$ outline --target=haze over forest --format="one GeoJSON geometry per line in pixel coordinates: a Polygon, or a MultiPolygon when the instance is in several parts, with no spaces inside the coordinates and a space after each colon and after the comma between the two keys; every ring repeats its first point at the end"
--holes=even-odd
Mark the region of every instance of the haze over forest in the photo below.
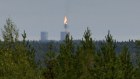
{"type": "Polygon", "coordinates": [[[90,29],[92,33],[92,37],[96,40],[102,40],[107,33],[108,30],[110,30],[115,39],[120,41],[124,40],[135,39],[140,39],[140,30],[139,32],[140,26],[140,11],[139,9],[140,5],[140,1],[138,0],[87,0],[21,0],[1,0],[0,3],[0,28],[2,28],[5,23],[5,20],[10,17],[20,30],[20,34],[21,33],[25,30],[26,30],[28,39],[33,40],[39,40],[40,38],[40,33],[41,31],[45,31],[49,32],[49,39],[52,40],[59,40],[60,38],[60,32],[64,30],[63,19],[65,15],[67,16],[69,21],[68,23],[69,27],[69,31],[70,31],[74,39],[81,39],[83,34],[87,27],[87,25],[90,29]]]}
{"type": "Polygon", "coordinates": [[[140,5],[140,0],[0,0],[0,37],[0,79],[140,79],[140,30],[140,11],[139,9],[140,5]],[[56,41],[60,39],[60,32],[61,34],[61,41],[56,41]],[[50,41],[46,41],[48,37],[50,41]],[[41,35],[41,40],[39,39],[41,35]],[[48,31],[48,36],[47,35],[48,31]]]}

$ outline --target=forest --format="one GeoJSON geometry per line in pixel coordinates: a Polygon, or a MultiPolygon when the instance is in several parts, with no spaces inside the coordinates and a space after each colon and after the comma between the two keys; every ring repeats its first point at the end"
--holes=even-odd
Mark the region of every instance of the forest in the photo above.
{"type": "Polygon", "coordinates": [[[139,40],[126,42],[117,42],[113,37],[109,30],[105,38],[105,40],[101,41],[94,41],[92,37],[91,38],[91,33],[90,29],[86,29],[81,40],[75,41],[72,36],[68,34],[65,39],[64,41],[58,42],[52,41],[44,43],[45,42],[40,42],[30,41],[26,40],[27,36],[26,32],[24,31],[22,35],[21,33],[22,39],[23,40],[19,40],[19,31],[15,24],[13,23],[11,19],[7,19],[5,24],[1,31],[2,33],[3,40],[0,41],[0,79],[140,79],[140,47],[140,42],[139,40]],[[38,56],[42,54],[43,58],[40,56],[38,56]],[[46,53],[43,52],[46,51],[46,53]]]}

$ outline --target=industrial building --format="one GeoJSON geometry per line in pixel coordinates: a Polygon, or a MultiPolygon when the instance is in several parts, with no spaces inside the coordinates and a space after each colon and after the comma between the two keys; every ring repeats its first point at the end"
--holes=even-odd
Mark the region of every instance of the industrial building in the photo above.
{"type": "Polygon", "coordinates": [[[65,40],[66,35],[69,34],[68,29],[68,20],[66,16],[64,18],[64,27],[65,31],[60,33],[60,35],[61,41],[65,40]]]}
{"type": "MultiPolygon", "coordinates": [[[[70,33],[68,30],[68,20],[66,16],[64,18],[64,31],[60,32],[60,39],[61,41],[65,40],[67,34],[71,34],[70,33]]],[[[41,31],[41,40],[39,41],[43,41],[44,43],[44,41],[48,41],[48,32],[43,31],[42,33],[41,31]]]]}
{"type": "Polygon", "coordinates": [[[61,41],[65,40],[65,38],[68,33],[66,32],[61,32],[61,41]]]}
{"type": "Polygon", "coordinates": [[[48,32],[41,32],[41,40],[39,41],[47,41],[48,39],[48,32]]]}

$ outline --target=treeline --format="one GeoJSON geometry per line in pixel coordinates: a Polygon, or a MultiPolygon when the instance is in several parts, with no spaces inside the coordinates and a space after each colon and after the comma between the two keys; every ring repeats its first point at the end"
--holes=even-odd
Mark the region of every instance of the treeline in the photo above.
{"type": "Polygon", "coordinates": [[[91,34],[89,29],[87,29],[84,34],[83,38],[79,45],[75,47],[75,46],[73,43],[72,37],[71,37],[68,35],[67,35],[65,40],[60,46],[60,50],[58,56],[56,51],[55,53],[52,49],[52,44],[49,52],[47,52],[46,61],[46,71],[45,75],[46,79],[139,79],[140,77],[140,70],[139,57],[136,58],[135,61],[131,59],[129,50],[128,49],[127,45],[124,45],[122,48],[121,52],[117,52],[115,51],[116,47],[115,41],[113,39],[109,31],[107,35],[105,38],[106,40],[101,43],[101,46],[96,49],[95,43],[91,37],[91,34]]]}
{"type": "Polygon", "coordinates": [[[26,39],[26,34],[25,32],[22,34],[23,40],[21,41],[20,42],[18,38],[19,36],[18,30],[13,22],[9,19],[8,20],[7,18],[6,23],[1,31],[2,31],[2,36],[4,41],[0,41],[0,79],[43,79],[43,76],[41,75],[41,71],[37,66],[34,60],[35,58],[35,52],[34,50],[25,39],[26,39]]]}
{"type": "MultiPolygon", "coordinates": [[[[53,47],[52,49],[54,52],[58,52],[59,54],[60,48],[59,50],[60,45],[65,41],[59,41],[49,40],[47,41],[29,41],[29,43],[35,50],[35,58],[36,62],[39,61],[42,63],[43,63],[46,57],[45,54],[46,56],[46,54],[49,50],[49,45],[51,45],[52,43],[53,47]]],[[[123,45],[127,45],[127,46],[132,57],[134,56],[132,55],[135,55],[137,49],[136,44],[134,40],[131,40],[127,41],[123,41],[119,42],[115,41],[114,43],[116,46],[115,51],[116,53],[120,53],[123,47],[123,45]]],[[[100,47],[101,47],[103,42],[105,41],[103,40],[99,40],[101,41],[94,41],[95,47],[96,45],[96,50],[100,49],[100,47]]],[[[80,45],[81,40],[73,40],[73,43],[76,51],[76,47],[79,45],[80,45]]]]}
{"type": "Polygon", "coordinates": [[[76,45],[75,45],[71,36],[67,35],[65,40],[58,46],[60,48],[57,48],[51,43],[49,44],[47,52],[45,56],[45,62],[44,60],[45,65],[43,67],[39,61],[37,63],[35,60],[35,52],[36,52],[32,46],[26,40],[26,35],[25,30],[22,35],[23,39],[21,42],[18,38],[19,36],[18,30],[14,24],[10,19],[7,19],[3,29],[2,30],[2,34],[4,41],[0,41],[0,79],[140,79],[140,66],[139,53],[140,43],[138,40],[137,42],[137,46],[135,47],[137,52],[134,56],[135,60],[133,60],[131,56],[128,48],[127,45],[123,45],[121,51],[119,52],[116,51],[117,46],[115,40],[114,40],[109,32],[100,46],[96,46],[95,41],[91,38],[91,34],[89,29],[86,30],[81,41],[76,45]],[[56,52],[57,49],[59,49],[60,50],[56,52]]]}

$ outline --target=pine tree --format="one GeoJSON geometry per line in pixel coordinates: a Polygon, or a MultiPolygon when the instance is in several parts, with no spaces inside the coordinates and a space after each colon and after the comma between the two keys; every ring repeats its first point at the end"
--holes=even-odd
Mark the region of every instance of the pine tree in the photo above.
{"type": "Polygon", "coordinates": [[[134,79],[135,71],[135,70],[131,61],[130,52],[129,52],[127,47],[125,45],[122,50],[122,51],[119,56],[119,59],[118,66],[119,64],[118,69],[118,76],[117,74],[118,79],[134,79]]]}
{"type": "Polygon", "coordinates": [[[136,46],[136,57],[135,55],[136,62],[135,60],[136,64],[135,67],[136,65],[136,68],[135,79],[140,79],[140,40],[136,40],[135,42],[136,46]]]}
{"type": "Polygon", "coordinates": [[[46,55],[46,71],[44,73],[45,78],[48,79],[57,79],[57,70],[58,66],[57,57],[56,53],[53,51],[53,44],[52,42],[49,46],[49,50],[46,55]]]}
{"type": "Polygon", "coordinates": [[[71,39],[69,34],[67,34],[65,39],[63,43],[63,44],[60,45],[60,53],[58,58],[59,64],[61,66],[59,66],[61,70],[60,71],[59,75],[60,77],[58,78],[63,79],[75,79],[75,75],[74,72],[75,74],[74,69],[75,71],[74,66],[74,53],[75,55],[74,51],[74,47],[72,39],[72,36],[71,39]]]}
{"type": "Polygon", "coordinates": [[[38,72],[40,70],[38,70],[34,60],[34,51],[31,47],[27,47],[29,46],[26,42],[22,43],[23,42],[18,41],[18,31],[16,27],[15,29],[13,22],[9,19],[8,19],[5,26],[4,25],[4,29],[2,31],[4,42],[5,43],[1,43],[2,46],[0,48],[0,78],[3,79],[32,79],[30,78],[36,79],[40,79],[41,77],[40,73],[39,75],[38,72]]]}
{"type": "Polygon", "coordinates": [[[80,67],[79,74],[80,74],[79,78],[82,79],[93,79],[93,74],[90,74],[93,72],[91,72],[93,69],[94,64],[95,64],[94,60],[95,50],[95,46],[93,40],[92,40],[90,31],[87,27],[87,30],[85,32],[83,37],[84,37],[81,42],[81,45],[79,49],[78,50],[77,55],[79,63],[78,63],[80,67]]]}
{"type": "MultiPolygon", "coordinates": [[[[99,61],[100,65],[99,63],[100,69],[98,73],[100,73],[100,78],[103,79],[115,79],[116,77],[116,56],[115,47],[116,49],[115,41],[113,39],[111,33],[110,35],[110,31],[108,31],[108,33],[106,37],[105,36],[106,39],[102,45],[101,49],[99,53],[100,59],[100,63],[99,61]]],[[[98,76],[99,78],[99,75],[98,76]]]]}
{"type": "Polygon", "coordinates": [[[2,35],[5,42],[16,42],[18,39],[19,35],[18,30],[16,26],[9,17],[6,21],[6,24],[4,25],[4,29],[2,29],[2,35]]]}

